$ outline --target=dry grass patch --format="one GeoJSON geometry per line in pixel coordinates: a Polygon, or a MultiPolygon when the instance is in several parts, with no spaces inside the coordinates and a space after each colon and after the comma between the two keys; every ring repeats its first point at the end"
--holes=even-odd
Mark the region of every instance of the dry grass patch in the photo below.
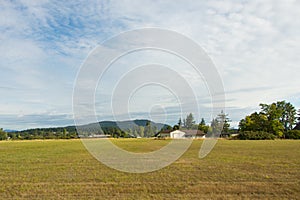
{"type": "MultiPolygon", "coordinates": [[[[43,141],[12,141],[0,142],[0,199],[259,199],[297,199],[300,195],[300,142],[286,140],[264,141],[231,141],[223,140],[219,141],[211,153],[205,159],[199,159],[198,154],[202,141],[196,139],[187,152],[173,164],[165,168],[155,172],[143,174],[132,174],[116,171],[107,167],[96,160],[87,152],[80,140],[47,140],[43,141]]],[[[116,139],[112,141],[126,150],[136,152],[148,152],[158,149],[167,144],[169,140],[131,139],[116,139]]]]}

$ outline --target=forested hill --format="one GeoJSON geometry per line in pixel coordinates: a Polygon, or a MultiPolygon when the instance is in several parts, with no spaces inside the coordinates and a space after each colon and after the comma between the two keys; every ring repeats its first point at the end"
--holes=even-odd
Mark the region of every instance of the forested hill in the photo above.
{"type": "MultiPolygon", "coordinates": [[[[160,123],[156,123],[149,120],[141,119],[139,120],[115,121],[101,121],[101,122],[78,126],[81,136],[87,137],[101,134],[108,135],[115,137],[135,137],[139,136],[144,137],[148,137],[152,136],[160,130],[165,129],[170,125],[160,123]],[[101,128],[99,131],[99,124],[101,128]]],[[[63,139],[78,138],[76,126],[68,126],[64,127],[39,128],[8,132],[7,137],[14,139],[63,139]]]]}
{"type": "MultiPolygon", "coordinates": [[[[160,129],[164,127],[169,125],[161,123],[156,123],[149,120],[143,119],[138,119],[136,120],[118,121],[103,121],[99,122],[101,128],[106,128],[110,127],[114,128],[127,129],[132,128],[136,126],[141,126],[146,127],[150,122],[151,126],[153,126],[158,127],[156,128],[160,129]]],[[[93,126],[97,125],[97,123],[93,123],[91,124],[80,126],[81,127],[86,127],[93,126]]]]}

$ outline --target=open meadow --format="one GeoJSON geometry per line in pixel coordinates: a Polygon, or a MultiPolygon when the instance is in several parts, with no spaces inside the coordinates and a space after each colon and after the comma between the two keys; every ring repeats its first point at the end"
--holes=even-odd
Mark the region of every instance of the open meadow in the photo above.
{"type": "MultiPolygon", "coordinates": [[[[195,140],[188,151],[179,159],[171,165],[158,171],[144,174],[133,174],[116,171],[102,164],[91,156],[84,147],[80,140],[38,140],[34,141],[0,141],[0,199],[7,199],[259,199],[299,199],[300,195],[300,142],[289,140],[249,141],[219,140],[215,147],[209,155],[202,160],[197,157],[202,140],[195,140]]],[[[143,152],[152,151],[165,145],[169,140],[137,139],[113,139],[114,143],[125,149],[135,152],[143,152]]]]}

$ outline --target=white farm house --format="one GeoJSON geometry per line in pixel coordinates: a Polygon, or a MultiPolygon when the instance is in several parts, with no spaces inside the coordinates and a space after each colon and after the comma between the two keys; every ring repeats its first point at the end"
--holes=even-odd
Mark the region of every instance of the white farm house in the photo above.
{"type": "Polygon", "coordinates": [[[175,130],[175,131],[170,132],[170,138],[177,139],[181,139],[185,138],[185,132],[179,130],[175,130]]]}

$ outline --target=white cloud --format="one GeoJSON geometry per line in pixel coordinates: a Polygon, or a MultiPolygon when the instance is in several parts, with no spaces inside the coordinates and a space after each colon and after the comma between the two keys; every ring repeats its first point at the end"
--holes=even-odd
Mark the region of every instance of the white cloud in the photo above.
{"type": "MultiPolygon", "coordinates": [[[[0,85],[0,90],[2,94],[0,112],[4,114],[26,115],[44,111],[59,111],[63,114],[71,114],[72,90],[72,85],[78,69],[90,50],[103,40],[121,32],[136,28],[149,27],[158,27],[170,29],[186,35],[194,40],[203,47],[214,61],[223,79],[227,99],[228,113],[237,121],[250,110],[257,109],[260,102],[270,102],[283,99],[293,101],[297,107],[300,107],[294,96],[299,94],[299,69],[300,59],[298,55],[300,51],[300,2],[295,0],[285,1],[198,1],[126,1],[95,1],[87,3],[86,1],[72,1],[68,2],[47,0],[39,1],[24,1],[15,2],[9,1],[1,2],[0,15],[0,60],[0,85]]],[[[190,72],[186,71],[191,80],[196,78],[190,72]]]]}

